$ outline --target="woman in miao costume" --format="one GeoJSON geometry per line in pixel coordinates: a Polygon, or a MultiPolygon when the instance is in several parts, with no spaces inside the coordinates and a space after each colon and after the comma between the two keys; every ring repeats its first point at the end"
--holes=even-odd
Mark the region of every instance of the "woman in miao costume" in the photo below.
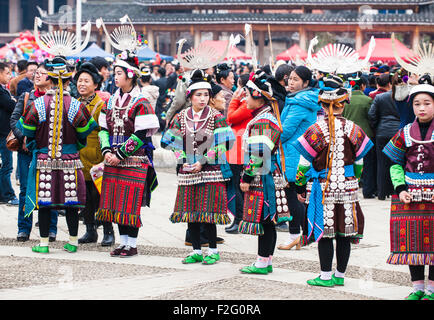
{"type": "MultiPolygon", "coordinates": [[[[149,101],[143,96],[137,83],[137,79],[141,74],[138,68],[138,60],[135,54],[138,44],[135,30],[127,15],[121,21],[129,21],[131,26],[121,26],[113,32],[113,38],[116,43],[111,40],[113,46],[123,51],[118,55],[114,64],[115,82],[118,89],[101,111],[99,118],[99,122],[101,129],[99,136],[102,153],[104,157],[104,170],[101,188],[101,196],[99,209],[96,215],[97,220],[117,223],[120,236],[120,245],[109,254],[113,257],[131,257],[137,255],[137,240],[139,229],[142,225],[140,214],[142,207],[150,205],[150,194],[156,186],[156,176],[152,161],[152,149],[151,136],[156,133],[159,127],[158,119],[149,101]]],[[[103,26],[106,32],[104,24],[101,19],[96,23],[103,26]]],[[[110,35],[106,35],[109,40],[110,35]]]]}
{"type": "MultiPolygon", "coordinates": [[[[83,173],[85,177],[86,187],[86,207],[80,212],[83,216],[86,227],[86,232],[82,237],[78,239],[78,244],[87,243],[92,243],[97,242],[98,236],[95,221],[95,214],[99,206],[100,197],[97,189],[92,179],[90,171],[93,166],[103,162],[103,158],[98,137],[99,128],[91,133],[87,139],[87,146],[80,150],[80,158],[84,166],[83,173]]],[[[105,104],[97,92],[102,82],[103,78],[99,73],[97,68],[90,62],[85,62],[79,66],[77,72],[74,77],[76,81],[78,91],[80,95],[79,101],[84,104],[95,121],[98,121],[101,110],[105,104]]],[[[114,244],[114,236],[112,224],[108,222],[103,223],[104,237],[101,243],[102,246],[110,246],[114,244]]]]}
{"type": "MultiPolygon", "coordinates": [[[[364,60],[360,60],[354,50],[342,44],[334,44],[325,49],[320,50],[316,56],[312,57],[309,49],[309,62],[312,68],[327,72],[320,83],[319,102],[326,113],[325,118],[310,126],[302,136],[295,142],[295,147],[301,154],[296,180],[297,190],[299,200],[308,204],[306,217],[308,233],[307,242],[317,241],[321,273],[319,277],[307,281],[308,285],[329,287],[344,285],[344,277],[351,251],[351,243],[358,243],[363,236],[364,226],[364,217],[358,201],[359,182],[363,166],[363,158],[374,145],[360,127],[341,116],[345,103],[350,101],[351,87],[344,83],[344,75],[352,75],[369,66],[369,59],[375,47],[375,41],[372,36],[367,56],[364,60]],[[333,238],[336,242],[337,269],[333,275],[332,264],[334,253],[333,238]]],[[[314,46],[317,42],[315,37],[311,42],[310,47],[314,46]]]]}
{"type": "Polygon", "coordinates": [[[287,221],[291,219],[284,191],[287,183],[277,162],[277,152],[280,146],[281,125],[278,115],[278,106],[277,101],[273,96],[273,91],[265,71],[259,70],[252,74],[246,86],[247,98],[247,107],[254,110],[252,114],[253,118],[247,125],[243,138],[243,145],[245,161],[240,187],[244,194],[243,218],[238,227],[239,232],[258,236],[258,251],[257,261],[239,270],[243,273],[256,274],[267,274],[273,271],[272,266],[272,259],[276,244],[277,236],[275,226],[276,222],[287,221]]]}
{"type": "Polygon", "coordinates": [[[298,186],[299,200],[307,203],[308,241],[317,241],[321,272],[319,277],[307,281],[308,285],[332,287],[336,285],[344,286],[344,277],[350,256],[351,248],[351,243],[358,243],[363,236],[364,224],[364,217],[358,201],[359,181],[363,166],[363,157],[374,145],[359,126],[341,116],[345,102],[349,102],[351,88],[345,88],[343,80],[338,75],[327,75],[323,80],[324,87],[320,89],[319,100],[326,112],[325,118],[308,128],[306,132],[298,139],[295,145],[301,156],[296,181],[298,186]],[[337,271],[332,274],[332,264],[334,252],[333,238],[336,242],[337,271]]]}
{"type": "Polygon", "coordinates": [[[225,158],[225,152],[231,148],[235,138],[231,129],[227,124],[222,114],[208,105],[212,92],[210,76],[206,75],[203,70],[197,69],[192,72],[191,81],[187,90],[187,97],[191,102],[192,106],[178,113],[163,137],[161,142],[164,147],[174,151],[176,157],[181,166],[178,173],[178,187],[174,210],[170,218],[173,223],[182,222],[187,222],[193,247],[193,252],[181,261],[185,264],[194,263],[213,264],[220,260],[216,242],[217,232],[216,224],[227,224],[231,222],[227,213],[228,209],[228,200],[226,182],[230,180],[232,174],[225,158]],[[201,250],[200,233],[200,226],[202,222],[205,227],[209,242],[208,254],[204,257],[201,250]]]}
{"type": "Polygon", "coordinates": [[[56,57],[46,63],[48,69],[48,76],[54,86],[55,90],[49,90],[46,95],[37,99],[26,108],[17,126],[28,139],[28,148],[33,154],[33,159],[29,171],[25,210],[26,217],[37,208],[40,234],[40,244],[33,247],[32,251],[40,253],[48,253],[50,216],[51,209],[65,209],[70,241],[64,246],[65,250],[72,253],[77,251],[78,243],[78,210],[84,207],[86,199],[86,188],[84,176],[82,171],[83,165],[80,159],[79,150],[86,146],[87,136],[98,126],[84,105],[77,100],[71,97],[65,89],[68,83],[72,78],[72,68],[68,64],[65,57],[80,53],[87,43],[90,35],[90,21],[86,26],[88,30],[87,36],[83,44],[78,44],[74,35],[66,31],[51,33],[39,37],[38,28],[41,22],[37,17],[35,23],[35,39],[41,48],[56,57]],[[61,41],[64,37],[72,40],[67,43],[61,41]]]}
{"type": "Polygon", "coordinates": [[[383,151],[394,163],[390,170],[392,180],[396,193],[392,196],[390,226],[390,234],[391,252],[387,260],[388,264],[408,265],[413,285],[413,292],[406,297],[407,300],[434,300],[434,119],[434,87],[432,83],[434,72],[433,47],[424,45],[424,50],[419,49],[416,56],[421,59],[410,64],[404,62],[402,66],[411,73],[422,76],[419,81],[420,84],[411,89],[409,99],[412,104],[416,118],[414,122],[407,125],[396,134],[385,147],[383,151]],[[425,288],[425,266],[429,266],[427,286],[425,288]],[[423,75],[426,72],[432,73],[423,75]]]}

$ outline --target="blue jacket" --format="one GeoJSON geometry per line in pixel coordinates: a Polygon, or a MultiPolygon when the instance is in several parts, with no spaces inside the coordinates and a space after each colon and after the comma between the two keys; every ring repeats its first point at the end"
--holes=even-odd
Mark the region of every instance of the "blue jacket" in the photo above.
{"type": "MultiPolygon", "coordinates": [[[[283,131],[281,135],[281,140],[284,153],[286,170],[285,171],[285,176],[289,182],[295,182],[296,173],[300,157],[300,153],[295,148],[293,144],[307,129],[317,121],[317,114],[321,107],[318,102],[319,88],[308,88],[287,96],[281,116],[281,120],[283,131]]],[[[278,157],[279,166],[281,166],[280,157],[278,157]]]]}

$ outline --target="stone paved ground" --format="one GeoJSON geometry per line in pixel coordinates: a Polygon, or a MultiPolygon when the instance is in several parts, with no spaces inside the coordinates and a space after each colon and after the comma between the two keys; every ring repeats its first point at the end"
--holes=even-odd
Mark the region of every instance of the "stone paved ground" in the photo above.
{"type": "MultiPolygon", "coordinates": [[[[30,242],[20,243],[15,240],[17,229],[17,208],[0,204],[0,273],[2,277],[0,284],[0,299],[16,300],[25,299],[98,300],[102,299],[125,300],[284,300],[400,300],[412,291],[407,266],[392,266],[385,263],[389,248],[389,211],[390,201],[361,200],[366,220],[365,237],[360,244],[353,246],[344,287],[326,288],[313,288],[306,285],[306,280],[317,276],[319,271],[317,247],[313,244],[300,250],[282,251],[276,249],[274,260],[274,273],[266,275],[244,275],[239,272],[239,268],[253,262],[256,258],[257,240],[254,236],[225,234],[223,226],[218,226],[218,235],[225,239],[225,243],[219,246],[222,261],[213,266],[195,265],[183,265],[180,260],[189,253],[191,248],[184,245],[185,224],[172,224],[168,219],[176,196],[176,176],[172,170],[158,169],[159,186],[153,195],[151,208],[143,208],[142,217],[144,226],[140,231],[138,239],[139,256],[127,259],[109,257],[110,248],[104,248],[96,244],[80,245],[78,253],[70,254],[62,250],[63,245],[68,239],[65,217],[59,217],[57,241],[50,244],[50,254],[44,255],[32,253],[30,247],[38,242],[38,228],[33,228],[30,242]]],[[[286,240],[287,233],[278,231],[278,244],[286,240]]],[[[79,237],[86,231],[84,225],[80,224],[79,237]]],[[[102,237],[102,228],[98,228],[99,242],[102,237]]],[[[117,241],[119,236],[115,227],[117,241]]]]}

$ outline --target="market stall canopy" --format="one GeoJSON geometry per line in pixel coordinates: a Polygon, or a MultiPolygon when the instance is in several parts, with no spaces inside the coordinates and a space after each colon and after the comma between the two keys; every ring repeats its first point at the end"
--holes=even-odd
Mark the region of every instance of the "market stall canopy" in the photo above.
{"type": "Polygon", "coordinates": [[[113,58],[113,54],[108,53],[98,46],[97,44],[93,43],[88,48],[84,50],[80,53],[72,57],[68,57],[69,60],[70,58],[77,59],[84,59],[89,60],[95,57],[112,58],[113,58]]]}
{"type": "Polygon", "coordinates": [[[50,57],[50,55],[39,48],[38,44],[37,44],[33,35],[30,31],[26,31],[19,34],[21,35],[12,41],[1,48],[0,49],[0,59],[4,59],[8,61],[15,62],[22,59],[36,61],[39,63],[44,61],[48,57],[50,57]]]}
{"type": "MultiPolygon", "coordinates": [[[[391,38],[375,38],[376,45],[369,62],[374,62],[381,61],[384,63],[397,63],[392,49],[392,43],[391,38]]],[[[396,39],[395,40],[395,45],[398,52],[401,57],[412,56],[414,55],[410,49],[406,47],[403,43],[396,39]]],[[[366,43],[362,48],[357,51],[361,59],[365,59],[369,47],[369,43],[366,43]]]]}
{"type": "Polygon", "coordinates": [[[139,60],[148,60],[146,61],[153,60],[159,60],[159,59],[168,61],[172,61],[174,58],[171,56],[163,55],[155,52],[148,47],[143,47],[137,51],[137,56],[139,60]]]}
{"type": "Polygon", "coordinates": [[[280,60],[289,61],[291,60],[294,61],[298,59],[306,59],[307,57],[307,52],[299,47],[296,43],[293,46],[281,53],[276,56],[276,60],[280,60]]]}
{"type": "MultiPolygon", "coordinates": [[[[201,43],[201,44],[212,47],[215,49],[218,55],[222,55],[224,52],[227,46],[229,40],[206,40],[201,43]]],[[[236,47],[232,46],[229,50],[229,52],[226,58],[226,60],[232,59],[235,60],[248,60],[252,59],[252,56],[248,55],[247,54],[236,47]]]]}

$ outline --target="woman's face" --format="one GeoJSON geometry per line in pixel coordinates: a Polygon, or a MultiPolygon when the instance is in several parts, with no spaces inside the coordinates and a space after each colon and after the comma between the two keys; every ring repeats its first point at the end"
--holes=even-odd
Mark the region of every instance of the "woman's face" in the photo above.
{"type": "Polygon", "coordinates": [[[235,82],[234,73],[231,71],[226,79],[224,78],[221,79],[222,84],[226,86],[228,88],[232,88],[235,82]]]}
{"type": "Polygon", "coordinates": [[[294,93],[299,91],[306,87],[308,83],[303,81],[297,74],[295,71],[292,71],[288,80],[288,84],[289,92],[294,93]]]}
{"type": "Polygon", "coordinates": [[[48,80],[48,75],[47,71],[44,67],[40,66],[36,71],[35,74],[34,82],[36,87],[46,87],[50,86],[50,80],[48,80]]]}
{"type": "Polygon", "coordinates": [[[77,87],[79,94],[83,97],[88,97],[94,94],[97,87],[97,84],[95,84],[91,75],[85,72],[84,72],[82,73],[81,73],[77,81],[77,87]]]}
{"type": "Polygon", "coordinates": [[[210,97],[209,94],[209,90],[207,89],[196,89],[192,94],[190,100],[191,98],[192,107],[196,110],[194,111],[199,111],[203,109],[208,105],[210,97]]]}
{"type": "Polygon", "coordinates": [[[132,79],[127,77],[127,75],[125,71],[120,67],[115,67],[115,85],[119,88],[124,89],[128,88],[132,86],[132,79]]]}
{"type": "Polygon", "coordinates": [[[220,91],[219,93],[212,98],[213,102],[213,107],[218,110],[224,110],[225,108],[226,101],[224,97],[223,91],[220,91]]]}
{"type": "Polygon", "coordinates": [[[265,101],[262,99],[254,99],[251,95],[250,91],[248,90],[246,90],[246,99],[247,109],[255,109],[259,108],[265,104],[265,101]]]}
{"type": "Polygon", "coordinates": [[[419,121],[423,123],[430,122],[434,117],[434,101],[432,97],[428,94],[424,93],[419,93],[421,94],[417,94],[413,100],[413,107],[415,115],[419,120],[419,121]]]}

